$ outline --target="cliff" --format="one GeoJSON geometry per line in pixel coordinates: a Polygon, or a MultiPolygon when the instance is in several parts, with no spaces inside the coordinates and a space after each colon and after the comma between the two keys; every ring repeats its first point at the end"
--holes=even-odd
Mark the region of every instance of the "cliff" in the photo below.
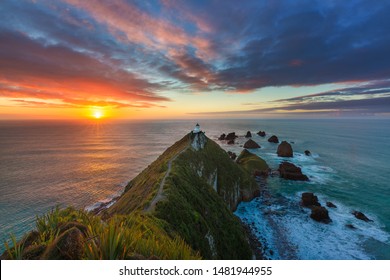
{"type": "Polygon", "coordinates": [[[19,243],[14,242],[14,249],[9,249],[5,257],[15,258],[20,250],[19,257],[25,258],[118,259],[143,259],[148,258],[171,259],[250,259],[253,255],[248,243],[248,239],[238,219],[232,212],[242,200],[250,200],[258,194],[258,188],[251,174],[232,160],[224,150],[201,132],[188,134],[169,148],[156,160],[130,182],[122,195],[113,206],[101,212],[99,216],[72,209],[58,210],[38,219],[34,239],[29,234],[19,243]],[[69,243],[76,242],[70,247],[78,249],[70,254],[60,255],[59,244],[69,249],[69,243]],[[27,246],[25,241],[26,237],[32,239],[27,246]],[[27,250],[34,252],[28,255],[23,252],[27,250]]]}

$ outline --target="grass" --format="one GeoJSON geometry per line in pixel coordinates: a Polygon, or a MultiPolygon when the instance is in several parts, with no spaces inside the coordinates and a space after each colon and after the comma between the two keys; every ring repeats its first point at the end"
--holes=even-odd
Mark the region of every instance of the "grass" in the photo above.
{"type": "MultiPolygon", "coordinates": [[[[36,227],[39,237],[29,245],[37,247],[43,245],[47,248],[51,248],[63,228],[70,224],[78,226],[86,229],[84,240],[84,250],[80,258],[83,259],[111,260],[122,259],[147,259],[151,258],[160,259],[201,259],[200,254],[192,249],[182,238],[172,231],[167,232],[168,225],[164,221],[160,220],[155,217],[135,212],[129,215],[115,215],[105,222],[98,216],[93,215],[82,210],[78,210],[71,208],[62,209],[56,208],[47,214],[37,218],[36,227]]],[[[11,235],[12,244],[5,243],[9,259],[23,259],[25,250],[28,251],[29,247],[25,248],[23,242],[17,243],[15,236],[11,235]]],[[[41,257],[46,254],[42,250],[41,257]]]]}
{"type": "Polygon", "coordinates": [[[203,150],[197,151],[190,149],[179,156],[172,165],[172,171],[166,182],[165,188],[167,199],[156,205],[156,216],[166,221],[194,250],[198,250],[204,259],[251,259],[251,253],[242,228],[238,220],[231,211],[241,199],[244,192],[253,192],[257,187],[252,177],[247,174],[244,170],[230,159],[226,152],[219,147],[215,142],[208,140],[203,150]],[[214,175],[217,170],[217,193],[212,187],[210,178],[214,175]],[[206,237],[208,235],[213,236],[215,244],[211,245],[206,237]],[[202,169],[201,177],[197,172],[202,169]],[[213,246],[216,251],[211,251],[213,246]]]}
{"type": "Polygon", "coordinates": [[[159,185],[167,170],[168,166],[168,161],[188,146],[190,142],[189,134],[187,135],[170,147],[151,164],[132,180],[127,185],[124,193],[114,205],[108,209],[107,213],[110,215],[117,214],[128,214],[136,210],[141,210],[151,202],[159,187],[159,185]]]}
{"type": "Polygon", "coordinates": [[[5,245],[6,249],[9,259],[14,260],[19,260],[23,259],[22,257],[22,253],[24,249],[24,242],[22,242],[18,243],[14,234],[12,234],[10,235],[11,241],[13,246],[9,246],[11,245],[7,242],[5,242],[5,245]]]}
{"type": "Polygon", "coordinates": [[[237,159],[236,162],[245,169],[248,173],[252,175],[256,170],[261,171],[265,171],[269,169],[269,167],[265,160],[264,160],[258,156],[249,152],[248,150],[244,149],[240,154],[237,159]]]}

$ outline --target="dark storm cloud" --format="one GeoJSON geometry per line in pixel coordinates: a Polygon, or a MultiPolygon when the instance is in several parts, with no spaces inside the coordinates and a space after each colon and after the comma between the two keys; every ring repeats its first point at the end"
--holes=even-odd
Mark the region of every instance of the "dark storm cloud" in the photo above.
{"type": "MultiPolygon", "coordinates": [[[[19,94],[34,91],[55,93],[41,85],[46,84],[63,95],[83,94],[77,98],[88,100],[107,101],[103,92],[113,92],[111,101],[126,104],[134,100],[161,103],[171,98],[161,96],[161,92],[189,92],[220,90],[230,92],[248,92],[271,86],[297,86],[352,82],[369,83],[386,80],[390,77],[390,33],[390,1],[375,2],[363,0],[345,1],[260,1],[256,0],[240,2],[234,1],[178,1],[164,0],[151,2],[115,0],[109,2],[93,0],[89,1],[74,0],[52,1],[2,1],[0,12],[0,31],[3,37],[0,44],[1,67],[7,71],[0,74],[0,83],[7,86],[8,90],[2,90],[2,96],[15,97],[15,88],[19,88],[19,94]],[[86,90],[92,84],[105,90],[86,90]]],[[[344,90],[329,92],[322,96],[353,96],[353,90],[349,88],[349,94],[344,90]]],[[[378,86],[375,90],[379,93],[384,91],[378,86]]],[[[319,101],[312,98],[314,103],[319,101]]]]}

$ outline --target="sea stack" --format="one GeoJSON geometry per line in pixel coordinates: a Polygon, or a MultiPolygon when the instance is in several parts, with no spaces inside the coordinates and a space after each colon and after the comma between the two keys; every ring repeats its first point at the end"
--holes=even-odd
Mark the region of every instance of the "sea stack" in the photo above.
{"type": "Polygon", "coordinates": [[[274,135],[272,136],[268,139],[268,142],[275,143],[279,143],[278,137],[274,135]]]}
{"type": "Polygon", "coordinates": [[[280,157],[293,157],[293,151],[292,147],[288,142],[284,141],[282,141],[282,143],[278,146],[277,151],[277,155],[280,157]]]}

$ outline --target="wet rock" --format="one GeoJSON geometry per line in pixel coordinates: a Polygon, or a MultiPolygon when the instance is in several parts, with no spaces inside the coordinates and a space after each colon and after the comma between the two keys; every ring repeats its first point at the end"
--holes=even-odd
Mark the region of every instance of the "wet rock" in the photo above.
{"type": "Polygon", "coordinates": [[[301,198],[301,202],[302,206],[312,208],[310,207],[317,206],[321,206],[319,202],[318,201],[318,197],[313,194],[314,193],[308,192],[304,192],[306,193],[302,193],[301,198]]]}
{"type": "Polygon", "coordinates": [[[279,170],[280,174],[280,177],[285,179],[292,180],[308,181],[309,180],[307,176],[302,173],[301,168],[298,167],[291,163],[287,162],[282,162],[279,166],[278,172],[279,170]]]}
{"type": "Polygon", "coordinates": [[[251,132],[249,131],[248,130],[245,137],[247,138],[251,138],[252,136],[251,132]]]}
{"type": "Polygon", "coordinates": [[[357,211],[353,211],[352,214],[358,219],[362,220],[366,222],[371,222],[373,221],[366,216],[366,215],[361,212],[357,211]]]}
{"type": "Polygon", "coordinates": [[[283,140],[279,146],[278,145],[277,151],[277,155],[280,157],[293,157],[293,151],[292,147],[288,142],[284,141],[283,140]]]}
{"type": "Polygon", "coordinates": [[[219,140],[225,140],[226,136],[223,132],[223,135],[222,133],[218,139],[219,140]]]}
{"type": "Polygon", "coordinates": [[[231,132],[230,134],[229,132],[227,136],[226,134],[225,140],[227,140],[227,141],[236,139],[238,136],[236,136],[235,132],[231,132]]]}
{"type": "Polygon", "coordinates": [[[331,202],[327,201],[329,202],[326,202],[326,206],[330,208],[337,208],[337,206],[331,202]]]}
{"type": "Polygon", "coordinates": [[[268,142],[275,143],[279,143],[278,137],[274,135],[272,136],[268,139],[268,142]]]}
{"type": "Polygon", "coordinates": [[[231,145],[235,144],[235,141],[234,140],[230,140],[226,143],[229,145],[231,145]]]}
{"type": "Polygon", "coordinates": [[[305,150],[304,152],[306,156],[311,156],[311,152],[309,150],[305,150]]]}
{"type": "Polygon", "coordinates": [[[327,224],[331,222],[331,220],[329,216],[328,211],[325,207],[319,206],[313,206],[311,209],[311,213],[310,217],[314,220],[320,222],[325,223],[327,224]]]}
{"type": "Polygon", "coordinates": [[[345,226],[350,229],[356,230],[355,229],[357,228],[352,224],[346,224],[345,226]]]}
{"type": "Polygon", "coordinates": [[[257,134],[262,137],[265,137],[266,135],[265,131],[259,131],[257,134]]]}
{"type": "Polygon", "coordinates": [[[245,141],[244,148],[249,149],[253,149],[260,148],[260,145],[259,145],[254,141],[251,139],[249,139],[246,143],[245,141]]]}

